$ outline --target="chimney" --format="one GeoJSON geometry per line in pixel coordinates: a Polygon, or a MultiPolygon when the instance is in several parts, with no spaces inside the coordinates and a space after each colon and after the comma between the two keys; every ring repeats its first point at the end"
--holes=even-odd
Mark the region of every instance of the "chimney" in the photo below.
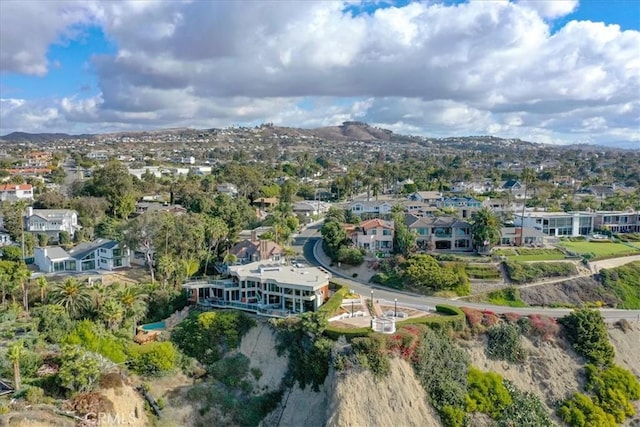
{"type": "Polygon", "coordinates": [[[27,217],[31,217],[33,214],[33,207],[29,206],[27,209],[27,217]]]}
{"type": "Polygon", "coordinates": [[[259,246],[260,254],[260,260],[267,260],[268,258],[267,250],[268,248],[268,241],[261,238],[259,246]]]}
{"type": "Polygon", "coordinates": [[[256,229],[252,229],[254,230],[251,230],[251,234],[250,239],[253,243],[254,242],[258,240],[257,236],[257,232],[256,229]]]}

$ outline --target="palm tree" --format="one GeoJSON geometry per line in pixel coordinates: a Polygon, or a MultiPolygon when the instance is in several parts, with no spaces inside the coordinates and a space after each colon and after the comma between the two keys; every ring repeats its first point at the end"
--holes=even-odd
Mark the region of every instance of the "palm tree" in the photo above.
{"type": "Polygon", "coordinates": [[[115,284],[109,286],[105,285],[101,280],[91,285],[89,291],[91,302],[92,309],[98,314],[101,312],[102,306],[104,304],[113,297],[113,291],[115,284]]]}
{"type": "Polygon", "coordinates": [[[1,295],[3,311],[6,307],[6,294],[9,290],[11,285],[10,286],[11,279],[9,275],[5,273],[0,273],[0,284],[2,296],[1,295]]]}
{"type": "Polygon", "coordinates": [[[24,262],[20,262],[16,263],[12,272],[12,278],[15,282],[22,290],[23,306],[25,311],[28,312],[29,310],[28,297],[28,280],[31,275],[31,273],[24,262]]]}
{"type": "Polygon", "coordinates": [[[49,296],[51,301],[55,304],[62,305],[71,317],[78,317],[91,306],[91,297],[90,290],[86,284],[72,277],[68,277],[64,282],[56,284],[49,296]]]}
{"type": "Polygon", "coordinates": [[[19,390],[21,386],[20,361],[23,355],[23,341],[15,341],[9,348],[7,356],[10,361],[12,362],[14,374],[14,384],[15,390],[19,390]]]}
{"type": "Polygon", "coordinates": [[[200,265],[198,261],[192,258],[181,260],[180,265],[181,270],[185,277],[185,280],[187,280],[198,272],[200,265]]]}
{"type": "Polygon", "coordinates": [[[117,329],[122,322],[124,318],[125,311],[121,303],[117,300],[113,299],[109,299],[100,307],[99,316],[105,323],[107,327],[112,330],[117,329]]]}
{"type": "Polygon", "coordinates": [[[161,255],[157,262],[157,269],[159,273],[163,279],[163,286],[166,286],[169,279],[175,274],[176,270],[176,264],[172,256],[166,255],[161,255]]]}
{"type": "Polygon", "coordinates": [[[40,276],[36,279],[36,283],[40,291],[41,303],[41,304],[45,305],[45,297],[46,291],[48,287],[48,282],[45,276],[40,276]]]}
{"type": "Polygon", "coordinates": [[[120,303],[124,310],[124,321],[129,320],[133,321],[134,327],[134,334],[135,332],[135,328],[138,322],[143,319],[147,311],[146,299],[148,296],[141,288],[132,286],[121,286],[116,292],[116,300],[120,303]]]}
{"type": "Polygon", "coordinates": [[[529,168],[524,168],[521,175],[521,179],[525,186],[522,213],[521,231],[520,246],[524,245],[524,219],[526,206],[527,192],[529,188],[532,184],[536,178],[535,174],[533,170],[529,168]]]}

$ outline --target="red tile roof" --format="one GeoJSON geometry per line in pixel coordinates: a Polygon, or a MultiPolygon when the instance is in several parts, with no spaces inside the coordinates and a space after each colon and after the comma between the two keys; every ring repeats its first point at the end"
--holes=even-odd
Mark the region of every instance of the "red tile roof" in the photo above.
{"type": "Polygon", "coordinates": [[[31,190],[33,189],[32,185],[28,184],[0,184],[0,191],[6,191],[27,190],[31,190]]]}

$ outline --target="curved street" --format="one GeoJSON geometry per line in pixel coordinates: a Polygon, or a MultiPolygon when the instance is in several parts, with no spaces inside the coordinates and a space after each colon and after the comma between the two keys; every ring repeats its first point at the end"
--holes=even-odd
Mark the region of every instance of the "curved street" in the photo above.
{"type": "MultiPolygon", "coordinates": [[[[321,237],[319,231],[323,222],[318,222],[309,226],[296,236],[293,243],[293,248],[299,253],[303,255],[309,265],[322,267],[331,272],[338,282],[347,286],[362,295],[371,295],[372,291],[374,299],[393,304],[395,299],[404,306],[420,308],[432,308],[437,304],[449,304],[449,305],[470,307],[482,310],[488,310],[498,313],[512,312],[524,315],[539,314],[559,318],[571,313],[570,309],[547,308],[539,307],[515,308],[503,306],[498,306],[487,303],[482,304],[436,297],[431,297],[382,287],[361,282],[344,276],[327,265],[320,262],[315,252],[320,249],[321,237]]],[[[625,319],[629,321],[640,321],[640,310],[605,309],[601,309],[602,316],[609,322],[614,322],[621,319],[625,319]]]]}

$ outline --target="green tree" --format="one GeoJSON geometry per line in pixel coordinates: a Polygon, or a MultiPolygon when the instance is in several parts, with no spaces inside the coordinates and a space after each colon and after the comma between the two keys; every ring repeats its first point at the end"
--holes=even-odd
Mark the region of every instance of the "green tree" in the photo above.
{"type": "Polygon", "coordinates": [[[24,310],[27,312],[29,311],[28,281],[31,275],[31,273],[24,262],[20,261],[21,262],[15,262],[13,270],[11,274],[12,280],[16,282],[22,291],[23,305],[24,310]]]}
{"type": "Polygon", "coordinates": [[[575,310],[567,316],[560,319],[560,323],[565,327],[566,334],[568,339],[576,353],[586,358],[591,364],[608,366],[613,362],[614,354],[614,349],[609,341],[606,326],[604,319],[599,311],[585,308],[575,310]]]}
{"type": "Polygon", "coordinates": [[[211,255],[217,258],[219,246],[229,233],[229,229],[222,219],[214,217],[207,217],[205,221],[205,239],[207,247],[207,254],[205,259],[204,274],[208,275],[208,266],[211,255]]]}
{"type": "Polygon", "coordinates": [[[8,358],[11,362],[13,367],[14,383],[15,390],[20,390],[21,386],[21,380],[20,363],[22,359],[23,355],[24,345],[23,341],[19,340],[12,343],[9,347],[7,355],[8,358]]]}
{"type": "Polygon", "coordinates": [[[474,248],[479,251],[486,251],[496,244],[500,241],[501,233],[500,234],[501,223],[498,217],[492,211],[485,207],[473,213],[471,219],[471,230],[473,237],[474,248]]]}
{"type": "Polygon", "coordinates": [[[189,259],[184,259],[180,261],[180,269],[183,274],[183,280],[187,280],[198,272],[200,265],[198,261],[192,258],[187,258],[189,259]]]}
{"type": "Polygon", "coordinates": [[[112,299],[108,299],[101,306],[99,312],[99,316],[101,320],[105,323],[106,327],[112,331],[118,329],[122,322],[124,317],[124,309],[119,301],[112,299]]]}
{"type": "Polygon", "coordinates": [[[62,347],[60,368],[58,372],[58,378],[62,386],[72,392],[86,392],[91,390],[95,385],[100,375],[99,365],[96,359],[85,352],[83,348],[77,345],[66,345],[62,347]]]}
{"type": "Polygon", "coordinates": [[[347,233],[340,223],[333,221],[327,221],[322,227],[320,231],[324,241],[324,245],[328,255],[336,261],[340,248],[346,244],[347,240],[347,233]]]}
{"type": "Polygon", "coordinates": [[[39,276],[36,280],[36,284],[37,286],[40,291],[40,300],[43,305],[46,303],[45,299],[47,288],[48,290],[48,282],[45,276],[39,276]]]}
{"type": "Polygon", "coordinates": [[[90,291],[86,284],[72,277],[68,277],[61,283],[57,283],[52,289],[49,296],[50,302],[63,306],[71,318],[79,318],[91,305],[90,291]]]}
{"type": "Polygon", "coordinates": [[[134,184],[133,178],[124,164],[116,160],[111,160],[103,167],[96,170],[88,187],[91,196],[104,197],[109,204],[110,212],[116,217],[124,219],[128,217],[135,209],[135,202],[139,197],[139,193],[134,184]]]}
{"type": "Polygon", "coordinates": [[[394,224],[394,250],[402,255],[407,256],[415,249],[417,236],[406,224],[404,217],[404,212],[397,209],[392,213],[392,217],[394,224]]]}

